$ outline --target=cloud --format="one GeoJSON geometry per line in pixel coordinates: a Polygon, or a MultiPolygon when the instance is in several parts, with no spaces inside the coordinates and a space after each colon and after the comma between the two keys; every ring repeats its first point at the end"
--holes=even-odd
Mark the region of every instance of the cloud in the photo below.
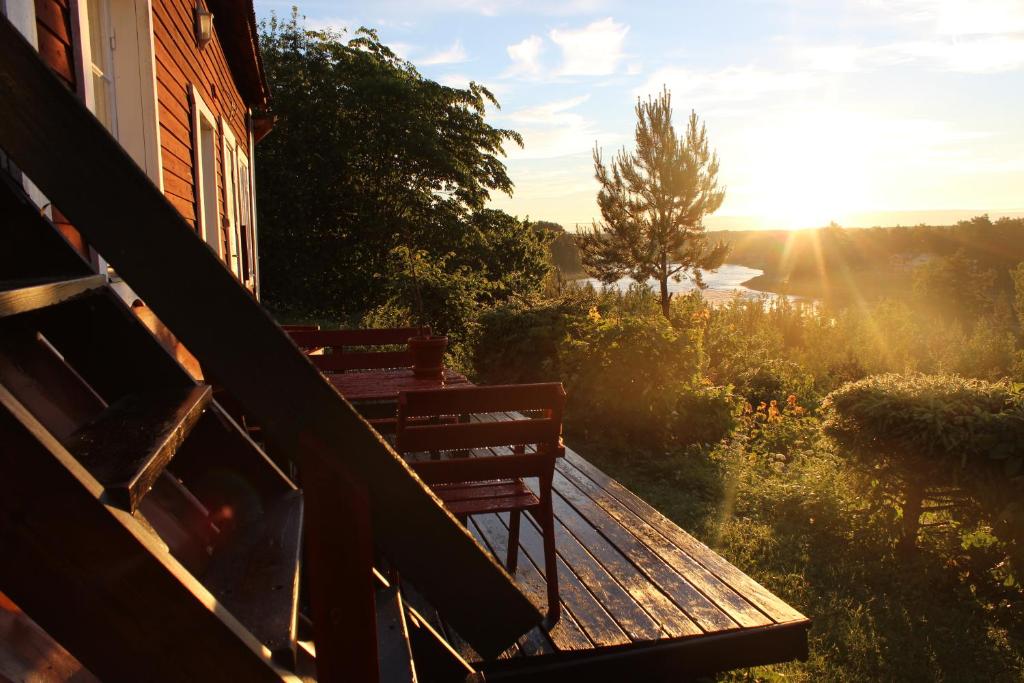
{"type": "Polygon", "coordinates": [[[589,94],[522,109],[502,115],[501,120],[510,122],[524,137],[524,149],[509,149],[509,159],[546,159],[578,155],[589,155],[595,143],[608,144],[622,140],[620,135],[603,131],[594,122],[575,110],[589,99],[589,94]]]}
{"type": "Polygon", "coordinates": [[[611,17],[592,23],[581,29],[573,29],[565,30],[555,29],[549,32],[550,39],[562,49],[563,61],[558,73],[562,75],[608,75],[614,73],[624,56],[623,52],[624,42],[630,27],[617,23],[611,17]]]}
{"type": "Polygon", "coordinates": [[[422,65],[437,65],[461,63],[467,61],[468,57],[466,52],[462,45],[460,40],[455,40],[451,47],[418,60],[418,63],[422,65]]]}
{"type": "Polygon", "coordinates": [[[544,49],[542,37],[536,35],[532,35],[519,42],[506,47],[509,58],[512,60],[512,65],[505,75],[513,76],[540,77],[542,69],[539,59],[544,49]]]}
{"type": "Polygon", "coordinates": [[[633,91],[635,95],[642,98],[659,93],[666,86],[677,98],[684,99],[687,107],[696,102],[705,103],[740,102],[754,100],[766,95],[804,90],[817,85],[819,81],[814,75],[800,71],[789,72],[764,70],[753,66],[732,66],[714,71],[701,71],[678,67],[668,67],[657,70],[642,84],[633,91]]]}
{"type": "Polygon", "coordinates": [[[986,36],[978,38],[966,38],[899,43],[882,49],[881,55],[890,57],[894,61],[918,61],[928,63],[945,70],[967,73],[991,73],[1016,70],[1024,66],[1024,38],[1007,36],[986,36]]]}
{"type": "Polygon", "coordinates": [[[846,73],[902,65],[914,65],[926,68],[963,73],[992,73],[1015,70],[1024,66],[1024,37],[1007,35],[987,35],[962,37],[938,37],[903,41],[874,46],[796,46],[791,53],[799,67],[811,71],[846,73]]]}

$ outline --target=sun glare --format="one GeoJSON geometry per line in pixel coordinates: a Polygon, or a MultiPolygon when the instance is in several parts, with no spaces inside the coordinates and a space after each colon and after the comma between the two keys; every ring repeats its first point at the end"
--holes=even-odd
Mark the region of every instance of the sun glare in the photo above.
{"type": "Polygon", "coordinates": [[[868,174],[866,143],[854,119],[846,114],[818,111],[774,129],[760,138],[763,142],[751,152],[756,170],[751,184],[753,205],[757,207],[764,227],[794,229],[825,226],[833,220],[841,224],[855,211],[864,206],[868,174]]]}

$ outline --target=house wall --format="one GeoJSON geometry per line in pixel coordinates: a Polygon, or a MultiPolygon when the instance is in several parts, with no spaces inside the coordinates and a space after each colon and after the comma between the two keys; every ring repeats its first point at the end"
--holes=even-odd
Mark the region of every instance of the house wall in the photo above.
{"type": "MultiPolygon", "coordinates": [[[[70,5],[70,0],[34,0],[34,5],[36,24],[36,45],[42,59],[67,86],[72,91],[78,91],[77,77],[70,5]]],[[[71,244],[83,255],[88,256],[88,247],[79,233],[59,210],[53,208],[50,213],[54,224],[71,244]]]]}
{"type": "MultiPolygon", "coordinates": [[[[222,256],[229,262],[232,240],[224,219],[227,214],[224,166],[225,128],[230,128],[231,135],[251,166],[253,158],[247,124],[247,107],[233,79],[222,45],[215,28],[213,39],[200,51],[194,33],[194,9],[198,0],[135,0],[136,11],[145,11],[148,3],[152,30],[152,62],[155,68],[156,114],[159,142],[159,162],[152,163],[154,181],[160,180],[165,195],[194,229],[199,230],[194,153],[198,131],[194,130],[193,105],[190,93],[194,87],[216,120],[215,154],[217,225],[222,256]]],[[[41,57],[68,88],[91,102],[92,86],[89,78],[88,51],[79,44],[86,0],[7,0],[2,7],[13,19],[24,18],[22,30],[37,46],[41,57]]],[[[79,234],[56,208],[49,209],[57,226],[84,255],[89,256],[89,249],[79,234]]],[[[149,53],[148,36],[140,45],[149,53]]],[[[143,120],[141,126],[154,125],[143,120]]],[[[250,186],[248,196],[255,195],[250,186]]],[[[40,194],[40,205],[46,201],[40,194]]]]}
{"type": "Polygon", "coordinates": [[[69,0],[35,0],[36,25],[37,29],[37,47],[42,58],[73,92],[77,90],[75,62],[72,34],[72,27],[69,0]]]}
{"type": "MultiPolygon", "coordinates": [[[[191,84],[197,88],[203,101],[217,118],[229,126],[248,158],[252,157],[247,143],[246,106],[234,83],[220,42],[215,31],[213,40],[201,50],[197,46],[193,31],[193,2],[186,0],[153,0],[153,19],[157,77],[158,116],[160,127],[165,195],[194,228],[198,230],[195,181],[193,168],[195,133],[192,129],[192,106],[189,94],[191,84]]],[[[218,213],[222,218],[225,214],[225,200],[223,158],[223,130],[218,130],[216,150],[218,213]]],[[[221,242],[226,245],[228,237],[227,232],[221,224],[221,242]]]]}

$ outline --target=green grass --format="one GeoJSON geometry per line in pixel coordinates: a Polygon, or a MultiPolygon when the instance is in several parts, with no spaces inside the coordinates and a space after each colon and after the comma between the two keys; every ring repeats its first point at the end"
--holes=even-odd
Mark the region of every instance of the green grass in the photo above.
{"type": "MultiPolygon", "coordinates": [[[[821,439],[796,439],[786,454],[764,453],[743,434],[715,448],[654,457],[600,444],[575,442],[570,431],[569,441],[593,462],[813,620],[809,660],[723,674],[721,680],[794,681],[1024,681],[1024,626],[1020,593],[1012,589],[993,596],[965,578],[961,565],[949,559],[960,540],[941,535],[926,539],[917,555],[908,559],[894,551],[897,518],[892,510],[871,504],[872,497],[865,487],[821,439]]],[[[817,421],[808,420],[805,437],[817,421]]]]}

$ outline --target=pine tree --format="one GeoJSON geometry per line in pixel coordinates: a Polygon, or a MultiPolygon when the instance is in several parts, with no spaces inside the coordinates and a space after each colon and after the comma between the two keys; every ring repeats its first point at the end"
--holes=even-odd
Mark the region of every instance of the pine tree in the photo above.
{"type": "Polygon", "coordinates": [[[706,129],[694,111],[690,113],[685,137],[677,137],[672,121],[671,94],[666,88],[658,97],[637,102],[636,149],[630,153],[623,148],[606,167],[600,148],[594,147],[595,176],[601,186],[597,198],[603,220],[576,236],[587,272],[608,284],[628,275],[641,283],[652,277],[659,282],[662,312],[668,318],[671,297],[667,283],[689,277],[700,287],[705,287],[700,270],[720,267],[727,253],[727,245],[710,243],[702,220],[721,206],[726,191],[717,184],[719,165],[717,153],[709,150],[706,129]]]}

